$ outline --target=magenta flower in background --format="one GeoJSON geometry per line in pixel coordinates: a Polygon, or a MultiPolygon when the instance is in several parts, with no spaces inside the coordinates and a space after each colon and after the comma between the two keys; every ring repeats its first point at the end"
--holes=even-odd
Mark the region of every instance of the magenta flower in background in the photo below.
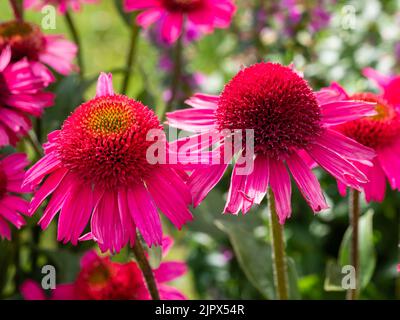
{"type": "MultiPolygon", "coordinates": [[[[317,212],[328,207],[326,203],[318,181],[309,168],[308,163],[311,157],[323,168],[333,176],[345,184],[360,190],[361,186],[368,179],[353,163],[370,161],[375,155],[373,151],[331,129],[330,127],[365,116],[375,115],[374,104],[356,101],[341,101],[323,92],[314,93],[303,78],[290,68],[274,63],[259,63],[240,71],[225,87],[220,96],[196,95],[186,102],[194,108],[175,111],[167,114],[169,125],[185,130],[205,134],[214,131],[254,129],[254,144],[253,171],[246,175],[237,174],[242,165],[236,163],[233,170],[227,203],[223,212],[237,214],[241,210],[246,214],[254,204],[260,204],[270,186],[275,196],[277,213],[281,224],[291,215],[291,190],[290,171],[301,192],[313,210],[317,212]]],[[[194,199],[194,206],[198,205],[223,176],[228,164],[214,164],[208,167],[195,169],[188,180],[194,199]]],[[[219,149],[227,142],[225,139],[219,149]]]]}
{"type": "MultiPolygon", "coordinates": [[[[376,156],[373,160],[373,166],[368,166],[362,163],[355,164],[367,177],[369,181],[362,186],[367,202],[373,201],[382,202],[384,199],[386,187],[386,178],[388,179],[392,189],[400,190],[400,118],[396,108],[383,98],[371,93],[358,93],[351,95],[347,94],[345,90],[337,84],[334,84],[324,90],[335,92],[343,100],[355,100],[376,103],[377,115],[362,118],[342,124],[334,128],[336,130],[356,141],[375,150],[376,156]]],[[[346,186],[338,181],[339,190],[342,196],[346,195],[346,186]]]]}
{"type": "Polygon", "coordinates": [[[160,24],[160,30],[163,40],[170,44],[175,42],[179,37],[184,29],[186,34],[190,29],[191,34],[189,37],[193,36],[195,28],[202,33],[211,33],[216,28],[227,28],[230,24],[236,8],[232,0],[222,0],[218,1],[210,0],[124,0],[124,8],[127,12],[139,10],[144,12],[139,14],[136,20],[138,25],[147,28],[151,25],[157,22],[160,24]],[[190,28],[186,27],[190,24],[190,28]]]}
{"type": "MultiPolygon", "coordinates": [[[[109,257],[101,257],[94,250],[90,250],[83,257],[81,261],[81,269],[75,281],[69,284],[59,284],[52,292],[50,299],[55,300],[152,300],[143,279],[142,273],[135,262],[131,262],[123,264],[112,262],[109,257]]],[[[167,285],[167,283],[180,277],[187,272],[187,267],[184,262],[176,261],[169,261],[161,263],[157,269],[153,270],[158,289],[162,300],[185,300],[186,298],[180,291],[173,287],[167,285]]],[[[31,280],[26,280],[21,287],[21,294],[25,300],[45,300],[47,297],[41,287],[35,282],[31,280]]],[[[173,243],[172,238],[166,237],[162,243],[163,256],[166,256],[173,243]]]]}
{"type": "Polygon", "coordinates": [[[24,0],[23,4],[25,9],[30,9],[32,8],[37,10],[41,10],[44,6],[48,5],[52,5],[57,7],[58,11],[60,14],[64,14],[70,9],[77,12],[81,10],[81,6],[84,4],[95,4],[99,2],[101,0],[24,0]]]}
{"type": "Polygon", "coordinates": [[[158,119],[153,111],[139,102],[122,95],[115,94],[113,90],[111,76],[103,73],[99,77],[96,97],[78,107],[63,124],[62,128],[49,134],[49,142],[44,145],[46,155],[28,171],[24,183],[34,189],[47,177],[42,186],[37,190],[28,211],[33,214],[45,199],[52,194],[51,199],[39,223],[43,229],[47,228],[57,212],[61,210],[58,222],[58,240],[76,245],[90,219],[91,232],[83,237],[82,240],[91,239],[97,241],[102,251],[119,252],[128,242],[133,246],[137,228],[149,246],[161,244],[162,236],[161,222],[157,209],[158,207],[178,229],[193,217],[187,207],[191,202],[191,194],[182,177],[184,173],[175,171],[174,166],[159,164],[150,164],[146,156],[147,148],[155,142],[147,140],[147,134],[152,130],[163,131],[158,119]]]}
{"type": "Polygon", "coordinates": [[[400,75],[385,75],[371,68],[366,68],[362,71],[364,75],[372,80],[378,85],[381,90],[381,95],[389,104],[393,105],[398,109],[400,106],[400,75]]]}
{"type": "Polygon", "coordinates": [[[53,105],[54,95],[51,93],[42,91],[55,79],[45,66],[39,63],[30,61],[25,58],[15,63],[11,62],[11,51],[10,47],[5,47],[0,53],[0,146],[15,145],[18,140],[29,131],[31,127],[31,123],[28,115],[40,117],[44,108],[53,105]]]}
{"type": "Polygon", "coordinates": [[[0,23],[0,51],[9,45],[12,50],[12,61],[18,61],[25,57],[32,61],[37,61],[49,66],[62,75],[67,75],[78,68],[72,63],[77,53],[77,47],[74,43],[67,40],[61,35],[47,35],[43,34],[39,26],[31,23],[13,20],[11,21],[0,23]]]}
{"type": "Polygon", "coordinates": [[[16,153],[0,159],[0,239],[6,239],[11,240],[11,230],[8,224],[9,222],[19,229],[26,223],[20,214],[26,215],[28,211],[28,202],[18,196],[20,194],[25,192],[21,187],[24,176],[24,169],[29,163],[25,154],[20,153],[16,153]]]}

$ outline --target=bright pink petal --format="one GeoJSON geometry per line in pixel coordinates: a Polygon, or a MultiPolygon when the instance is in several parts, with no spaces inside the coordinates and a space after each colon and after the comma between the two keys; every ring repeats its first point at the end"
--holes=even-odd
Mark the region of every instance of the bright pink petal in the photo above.
{"type": "Polygon", "coordinates": [[[175,279],[180,277],[186,273],[187,273],[187,267],[185,263],[174,261],[167,261],[169,262],[165,262],[161,263],[158,269],[154,270],[154,274],[158,283],[161,283],[168,282],[175,279]]]}
{"type": "Polygon", "coordinates": [[[107,74],[103,72],[101,72],[100,76],[99,76],[97,84],[96,97],[99,97],[109,95],[114,95],[114,93],[112,81],[112,74],[110,73],[107,74]]]}
{"type": "Polygon", "coordinates": [[[175,13],[171,13],[165,16],[163,23],[162,21],[161,34],[162,36],[165,41],[170,44],[174,43],[177,40],[181,33],[183,24],[183,14],[179,12],[175,13]]]}
{"type": "Polygon", "coordinates": [[[360,171],[350,162],[336,153],[320,145],[314,144],[307,151],[310,156],[323,168],[332,175],[340,181],[349,186],[357,190],[360,190],[360,185],[368,181],[365,175],[360,171]]]}
{"type": "Polygon", "coordinates": [[[378,160],[389,181],[390,185],[392,189],[400,189],[400,159],[399,154],[397,149],[393,148],[386,148],[382,150],[379,150],[378,155],[378,160]]]}
{"type": "Polygon", "coordinates": [[[161,18],[165,11],[159,8],[153,8],[155,9],[150,9],[143,12],[137,16],[136,20],[137,24],[143,27],[143,28],[147,28],[161,18]]]}
{"type": "Polygon", "coordinates": [[[326,202],[319,183],[316,177],[311,171],[307,165],[298,155],[294,153],[287,160],[287,164],[294,179],[304,197],[311,207],[315,213],[322,210],[328,208],[328,206],[326,202]]]}
{"type": "Polygon", "coordinates": [[[180,230],[184,224],[193,219],[188,207],[192,202],[192,198],[188,187],[172,169],[164,168],[160,167],[155,170],[150,178],[146,179],[146,183],[148,190],[157,206],[174,225],[180,230]]]}
{"type": "Polygon", "coordinates": [[[376,155],[374,150],[370,148],[366,147],[355,141],[349,138],[338,132],[328,129],[314,142],[319,145],[327,148],[348,159],[355,160],[366,164],[371,163],[370,160],[372,160],[376,155]]]}
{"type": "Polygon", "coordinates": [[[219,96],[209,95],[205,94],[197,93],[187,100],[184,102],[188,105],[194,108],[213,109],[215,110],[218,106],[219,96]]]}
{"type": "Polygon", "coordinates": [[[147,244],[151,247],[153,245],[161,245],[162,241],[162,230],[160,218],[155,205],[148,192],[142,183],[138,183],[137,185],[129,189],[128,188],[127,197],[128,203],[131,214],[136,225],[147,244]]]}
{"type": "Polygon", "coordinates": [[[244,192],[245,199],[243,205],[243,213],[248,212],[254,203],[260,204],[262,200],[267,192],[267,190],[269,179],[269,159],[265,156],[261,155],[257,155],[253,165],[253,170],[247,177],[246,184],[244,192]]]}
{"type": "Polygon", "coordinates": [[[23,296],[24,300],[47,300],[43,290],[40,285],[36,282],[31,280],[27,280],[21,285],[20,290],[22,296],[23,296]]]}
{"type": "Polygon", "coordinates": [[[159,6],[159,2],[156,0],[124,0],[124,10],[130,12],[128,11],[140,10],[155,7],[159,6]]]}
{"type": "Polygon", "coordinates": [[[285,220],[291,216],[291,186],[290,177],[288,172],[285,166],[282,161],[270,159],[269,163],[270,165],[270,186],[274,194],[276,210],[278,215],[279,221],[282,224],[284,224],[285,220]]]}
{"type": "Polygon", "coordinates": [[[231,213],[237,215],[242,207],[244,199],[244,194],[246,183],[247,176],[244,174],[238,174],[238,170],[244,165],[236,163],[232,173],[230,186],[228,194],[227,202],[224,209],[224,213],[231,213]]]}
{"type": "Polygon", "coordinates": [[[322,118],[322,122],[327,126],[331,126],[341,124],[350,121],[359,119],[363,117],[367,117],[376,115],[377,113],[375,109],[376,104],[358,101],[338,101],[321,105],[322,118]]]}
{"type": "Polygon", "coordinates": [[[215,129],[216,123],[215,110],[211,109],[199,108],[188,108],[190,109],[185,109],[167,113],[168,125],[174,127],[191,132],[195,132],[208,131],[215,129]]]}
{"type": "Polygon", "coordinates": [[[193,198],[193,206],[196,207],[202,202],[207,195],[221,179],[227,168],[228,164],[219,164],[215,165],[211,165],[208,167],[196,169],[193,171],[188,181],[188,184],[192,194],[193,198]]]}

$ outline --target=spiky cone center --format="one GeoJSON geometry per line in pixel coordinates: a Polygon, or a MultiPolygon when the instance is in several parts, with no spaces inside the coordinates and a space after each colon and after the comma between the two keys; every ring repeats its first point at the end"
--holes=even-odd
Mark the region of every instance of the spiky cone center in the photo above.
{"type": "Polygon", "coordinates": [[[173,12],[189,12],[198,10],[204,7],[204,0],[162,0],[162,3],[164,7],[173,12]]]}
{"type": "Polygon", "coordinates": [[[254,129],[254,144],[255,152],[263,154],[276,159],[284,158],[291,154],[295,149],[304,149],[322,133],[320,108],[314,94],[306,81],[290,68],[270,62],[256,64],[240,71],[225,87],[220,97],[216,113],[218,129],[241,130],[254,129]]]}
{"type": "Polygon", "coordinates": [[[8,21],[0,24],[0,51],[4,49],[8,44],[12,50],[12,60],[17,61],[25,57],[31,60],[38,60],[41,51],[43,51],[45,43],[44,36],[39,26],[31,23],[20,21],[8,21]]]}
{"type": "Polygon", "coordinates": [[[376,107],[377,115],[360,119],[346,123],[340,126],[339,129],[342,133],[362,144],[376,150],[392,145],[398,138],[400,134],[400,118],[394,107],[382,98],[372,93],[356,93],[350,99],[376,103],[376,107]]]}
{"type": "Polygon", "coordinates": [[[112,95],[99,97],[89,101],[78,107],[64,123],[57,141],[57,148],[59,157],[63,165],[83,180],[108,189],[113,189],[123,186],[131,186],[141,181],[147,177],[154,166],[149,163],[146,158],[147,149],[153,142],[146,137],[150,129],[162,129],[158,119],[153,111],[139,102],[122,95],[112,95]]]}

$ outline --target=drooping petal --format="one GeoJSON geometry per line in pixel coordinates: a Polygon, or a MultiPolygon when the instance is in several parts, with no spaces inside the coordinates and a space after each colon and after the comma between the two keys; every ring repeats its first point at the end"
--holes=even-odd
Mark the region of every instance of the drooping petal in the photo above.
{"type": "Polygon", "coordinates": [[[196,207],[202,202],[207,195],[221,179],[227,168],[228,164],[219,164],[215,165],[212,165],[208,167],[195,169],[192,173],[188,181],[188,184],[192,194],[193,198],[193,206],[196,207]]]}
{"type": "Polygon", "coordinates": [[[345,184],[357,190],[360,190],[360,185],[367,182],[368,180],[364,174],[360,171],[350,162],[336,153],[320,145],[314,144],[307,151],[308,153],[319,165],[336,178],[345,184]]]}
{"type": "Polygon", "coordinates": [[[375,158],[372,167],[362,166],[362,164],[360,169],[366,174],[369,181],[363,185],[363,189],[365,193],[366,201],[369,202],[373,201],[380,202],[384,200],[386,188],[386,179],[385,174],[377,158],[375,158]]]}
{"type": "Polygon", "coordinates": [[[321,105],[322,121],[326,126],[332,126],[341,124],[350,121],[359,119],[363,117],[375,116],[377,113],[375,109],[376,104],[372,103],[357,101],[350,101],[342,101],[332,102],[325,104],[321,105]]]}
{"type": "Polygon", "coordinates": [[[129,239],[127,234],[124,230],[121,220],[117,200],[117,192],[110,190],[106,190],[94,209],[91,221],[91,231],[95,240],[98,242],[100,249],[104,252],[108,250],[112,253],[118,253],[125,246],[129,239]]]}
{"type": "Polygon", "coordinates": [[[228,194],[227,202],[224,209],[224,213],[229,213],[237,215],[242,207],[244,199],[244,194],[246,183],[247,175],[243,174],[239,174],[239,171],[243,165],[236,163],[232,172],[231,181],[228,194]]]}
{"type": "Polygon", "coordinates": [[[349,138],[338,132],[333,130],[328,129],[314,142],[319,145],[323,146],[331,150],[348,159],[355,160],[359,162],[368,164],[376,155],[374,150],[363,145],[349,138]]]}
{"type": "Polygon", "coordinates": [[[378,151],[378,160],[380,165],[388,179],[390,185],[392,189],[400,189],[400,158],[397,150],[400,150],[395,148],[386,148],[378,151]]]}
{"type": "Polygon", "coordinates": [[[294,152],[287,161],[287,164],[294,179],[304,197],[311,207],[315,213],[322,210],[328,208],[328,206],[326,202],[319,183],[316,177],[311,171],[305,162],[294,152]]]}
{"type": "Polygon", "coordinates": [[[160,218],[155,205],[148,192],[142,183],[138,183],[137,185],[133,187],[128,189],[127,194],[127,198],[130,211],[134,221],[142,236],[146,242],[150,247],[153,245],[161,245],[162,241],[162,230],[160,218]]]}
{"type": "Polygon", "coordinates": [[[180,35],[182,31],[183,19],[183,14],[179,12],[170,13],[166,15],[163,22],[162,21],[161,33],[163,38],[167,43],[171,44],[173,43],[177,40],[180,35]]]}
{"type": "Polygon", "coordinates": [[[44,183],[40,188],[35,194],[31,202],[29,209],[29,214],[32,215],[49,195],[54,192],[54,191],[58,186],[67,173],[69,171],[66,169],[60,169],[55,172],[48,177],[44,183]]]}
{"type": "Polygon", "coordinates": [[[254,161],[254,167],[252,172],[248,175],[244,192],[245,194],[245,198],[249,200],[244,202],[243,212],[246,213],[251,207],[253,203],[260,204],[262,200],[266,194],[269,180],[269,161],[267,157],[263,155],[257,155],[254,161]]]}
{"type": "Polygon", "coordinates": [[[91,185],[86,183],[83,183],[75,186],[70,192],[65,201],[62,207],[58,223],[58,231],[57,240],[66,243],[70,241],[73,245],[77,245],[79,238],[87,225],[94,206],[93,201],[93,193],[91,185]]]}
{"type": "Polygon", "coordinates": [[[150,178],[146,179],[146,183],[148,190],[157,206],[174,225],[179,229],[181,229],[183,225],[192,219],[192,216],[188,208],[192,201],[192,197],[187,186],[172,169],[160,167],[156,169],[150,178]]]}
{"type": "Polygon", "coordinates": [[[188,271],[187,267],[185,263],[176,261],[167,261],[169,262],[165,262],[161,263],[158,269],[154,270],[154,274],[156,278],[157,282],[161,283],[168,282],[177,278],[183,275],[188,271]]]}
{"type": "Polygon", "coordinates": [[[278,215],[279,221],[282,224],[284,224],[285,220],[291,216],[291,186],[290,177],[288,172],[283,162],[278,160],[270,159],[269,163],[270,167],[270,173],[269,171],[270,181],[270,186],[274,194],[276,210],[278,215]]]}
{"type": "Polygon", "coordinates": [[[188,108],[190,109],[185,109],[167,113],[168,126],[174,127],[191,132],[197,132],[208,131],[212,130],[216,128],[216,123],[215,110],[211,109],[199,108],[188,108]]]}

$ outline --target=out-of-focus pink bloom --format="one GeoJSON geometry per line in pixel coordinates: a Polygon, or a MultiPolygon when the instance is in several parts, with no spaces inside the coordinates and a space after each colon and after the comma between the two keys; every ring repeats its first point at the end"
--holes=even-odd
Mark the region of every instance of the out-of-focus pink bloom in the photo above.
{"type": "Polygon", "coordinates": [[[390,104],[394,105],[396,108],[400,108],[400,75],[385,75],[371,68],[366,68],[362,71],[364,75],[374,81],[379,87],[382,91],[381,94],[384,99],[390,104]]]}
{"type": "Polygon", "coordinates": [[[15,63],[11,63],[11,51],[10,47],[5,47],[0,53],[0,146],[10,145],[15,145],[19,138],[24,135],[29,131],[31,124],[28,115],[40,117],[44,108],[51,106],[53,104],[54,94],[42,91],[55,79],[45,66],[39,63],[30,61],[25,58],[15,63]]]}
{"type": "Polygon", "coordinates": [[[182,30],[185,30],[185,34],[189,29],[193,36],[193,28],[199,32],[204,33],[209,33],[213,32],[215,28],[227,28],[230,24],[236,8],[232,0],[221,0],[217,1],[211,0],[124,0],[124,9],[129,12],[138,10],[143,12],[138,15],[137,20],[137,24],[145,28],[157,22],[160,24],[160,32],[163,40],[170,44],[175,42],[182,33],[182,30]]]}
{"type": "MultiPolygon", "coordinates": [[[[282,225],[291,214],[291,184],[288,168],[302,193],[313,210],[317,212],[328,207],[326,203],[318,181],[309,168],[308,161],[311,157],[324,169],[343,183],[360,190],[363,183],[367,182],[367,178],[353,163],[358,162],[367,162],[375,156],[373,151],[335,131],[330,127],[365,116],[375,115],[374,104],[356,101],[342,101],[324,92],[314,93],[303,78],[291,68],[273,63],[259,63],[240,71],[225,87],[220,96],[196,95],[186,102],[194,108],[175,111],[167,115],[169,125],[188,131],[200,132],[200,136],[213,132],[254,130],[254,155],[244,155],[247,143],[237,154],[253,162],[253,170],[246,175],[245,169],[240,173],[244,163],[235,162],[225,212],[235,214],[241,211],[246,214],[254,204],[260,204],[266,193],[269,185],[275,195],[277,214],[282,225]]],[[[223,163],[195,169],[188,180],[194,199],[194,206],[198,205],[223,176],[228,164],[223,163]]],[[[222,150],[230,137],[223,139],[216,150],[222,150]]]]}
{"type": "MultiPolygon", "coordinates": [[[[74,283],[58,285],[52,292],[50,299],[55,300],[150,300],[151,298],[143,278],[141,271],[135,262],[131,262],[123,264],[112,262],[109,257],[100,257],[94,250],[90,250],[84,256],[81,261],[81,269],[74,283]]],[[[187,267],[185,263],[180,261],[168,261],[161,263],[157,269],[153,270],[158,290],[160,294],[160,298],[164,300],[183,300],[187,298],[177,289],[168,285],[167,283],[180,277],[187,272],[187,267]]],[[[21,287],[21,292],[25,300],[44,300],[48,298],[38,284],[31,280],[27,280],[21,287]]],[[[172,239],[164,237],[162,245],[163,251],[163,256],[166,256],[172,244],[172,239]]]]}
{"type": "MultiPolygon", "coordinates": [[[[373,201],[382,202],[384,199],[386,187],[386,178],[389,180],[390,186],[394,189],[400,190],[400,118],[396,108],[383,98],[371,93],[359,93],[351,95],[347,94],[345,90],[337,84],[332,84],[326,91],[336,92],[343,101],[350,100],[364,101],[369,102],[376,103],[377,115],[362,118],[342,124],[334,128],[346,136],[370,148],[374,149],[376,156],[373,160],[373,166],[368,166],[362,163],[355,164],[367,177],[369,181],[362,186],[367,202],[373,201]]],[[[339,190],[343,197],[346,193],[346,186],[338,182],[339,190]]]]}
{"type": "Polygon", "coordinates": [[[9,222],[19,229],[26,223],[20,214],[26,215],[28,211],[28,202],[16,195],[24,193],[24,191],[21,186],[24,175],[24,169],[28,164],[28,162],[25,154],[20,153],[16,153],[0,159],[0,239],[6,239],[11,240],[11,230],[8,224],[9,222]]]}
{"type": "Polygon", "coordinates": [[[30,9],[32,8],[36,10],[41,10],[44,6],[48,5],[52,5],[56,7],[57,7],[58,11],[60,14],[64,14],[70,9],[77,12],[81,10],[81,6],[84,4],[95,4],[99,2],[101,0],[24,0],[23,4],[25,9],[30,9]]]}
{"type": "Polygon", "coordinates": [[[11,21],[0,23],[0,51],[10,45],[12,52],[12,60],[17,61],[26,58],[32,61],[39,61],[49,66],[61,74],[66,75],[74,71],[78,68],[72,63],[77,53],[77,47],[74,43],[67,40],[61,35],[47,35],[43,34],[39,26],[32,23],[12,20],[11,21]]]}
{"type": "Polygon", "coordinates": [[[163,133],[162,126],[153,111],[139,102],[122,95],[114,94],[111,76],[103,73],[99,77],[96,97],[78,107],[67,119],[60,130],[50,133],[45,147],[45,156],[28,170],[24,184],[36,188],[46,176],[49,176],[36,192],[29,209],[30,214],[34,213],[47,196],[52,196],[38,224],[45,230],[60,209],[61,211],[58,221],[58,240],[76,245],[90,219],[91,232],[83,237],[82,240],[92,239],[97,241],[102,251],[119,252],[128,242],[133,246],[137,228],[149,246],[161,244],[162,238],[161,222],[157,208],[179,229],[193,217],[187,207],[192,201],[190,192],[182,177],[185,173],[170,164],[151,163],[147,158],[147,149],[155,143],[147,135],[155,131],[163,133]]]}
{"type": "Polygon", "coordinates": [[[310,30],[312,33],[317,32],[325,28],[329,25],[331,18],[331,14],[321,5],[317,6],[311,10],[310,15],[310,22],[309,26],[310,30]]]}

